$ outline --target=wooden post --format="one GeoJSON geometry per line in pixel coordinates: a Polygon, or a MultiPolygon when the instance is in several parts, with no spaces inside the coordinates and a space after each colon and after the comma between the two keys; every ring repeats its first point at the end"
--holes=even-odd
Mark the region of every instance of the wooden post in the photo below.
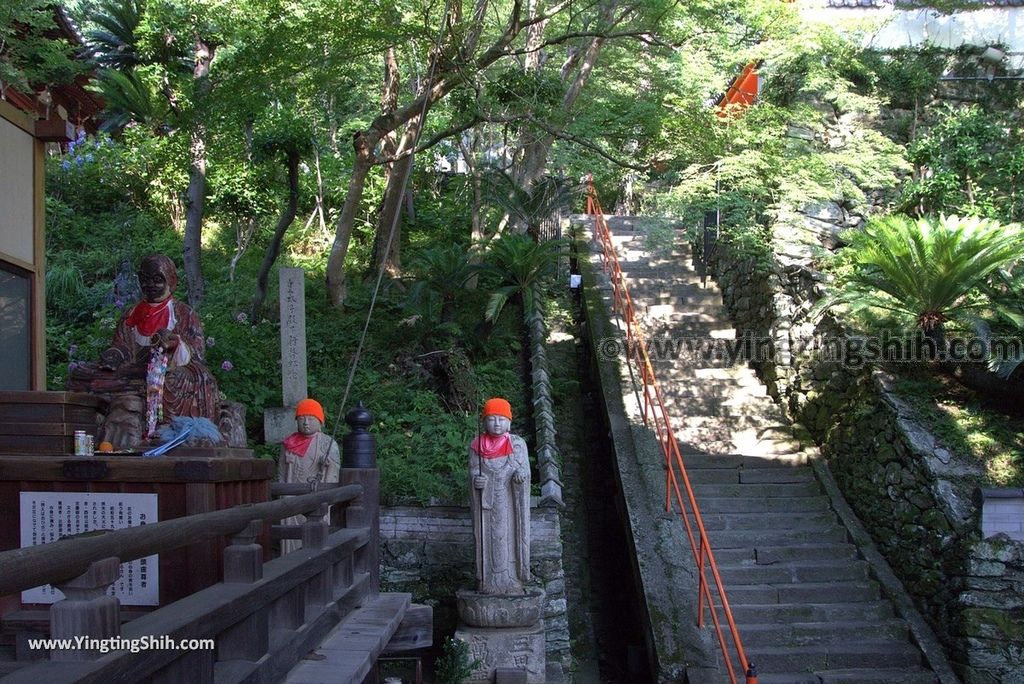
{"type": "Polygon", "coordinates": [[[302,548],[307,550],[320,549],[325,546],[328,534],[328,524],[325,518],[328,511],[328,504],[322,504],[317,508],[306,514],[306,520],[302,527],[302,548]]]}
{"type": "MultiPolygon", "coordinates": [[[[217,643],[217,657],[219,661],[235,660],[258,661],[268,652],[270,644],[270,606],[265,605],[221,633],[217,643]]],[[[225,583],[253,583],[263,578],[262,546],[254,542],[262,528],[262,521],[251,521],[243,531],[232,537],[231,544],[224,552],[224,567],[225,583]]]]}
{"type": "Polygon", "coordinates": [[[107,588],[117,580],[120,574],[120,560],[114,556],[92,563],[86,572],[78,577],[57,586],[65,595],[65,599],[52,605],[50,609],[50,629],[52,638],[69,640],[78,647],[68,648],[56,648],[51,651],[51,659],[57,661],[81,661],[92,660],[102,655],[97,648],[87,648],[98,645],[90,641],[120,636],[120,603],[116,597],[106,595],[107,588]],[[78,645],[75,637],[84,637],[87,641],[78,645]]]}
{"type": "MultiPolygon", "coordinates": [[[[333,601],[333,565],[328,564],[319,574],[312,577],[307,584],[305,600],[305,618],[307,622],[319,615],[324,606],[333,601]]],[[[324,504],[306,514],[307,519],[302,528],[303,551],[323,548],[326,544],[328,533],[328,523],[326,519],[328,512],[328,506],[324,504]]]]}
{"type": "Polygon", "coordinates": [[[368,590],[371,595],[378,594],[380,585],[379,502],[379,470],[375,468],[342,468],[340,481],[344,484],[360,484],[363,488],[362,494],[348,505],[345,515],[347,527],[369,527],[371,531],[370,538],[366,545],[355,552],[355,571],[369,574],[368,590]]]}
{"type": "Polygon", "coordinates": [[[231,545],[224,550],[224,583],[251,583],[263,578],[263,550],[260,544],[255,543],[256,538],[262,530],[262,521],[257,520],[251,522],[240,532],[231,538],[231,545]]]}

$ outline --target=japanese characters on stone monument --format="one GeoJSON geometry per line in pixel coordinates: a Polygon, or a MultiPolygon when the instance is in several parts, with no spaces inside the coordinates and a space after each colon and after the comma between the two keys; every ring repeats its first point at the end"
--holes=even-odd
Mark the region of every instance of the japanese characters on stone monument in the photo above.
{"type": "Polygon", "coordinates": [[[280,293],[282,388],[283,406],[292,407],[307,396],[307,368],[304,293],[304,272],[298,268],[282,268],[279,272],[279,281],[280,293]]]}
{"type": "Polygon", "coordinates": [[[456,592],[460,623],[455,636],[468,644],[472,655],[480,664],[468,680],[474,683],[491,682],[498,669],[525,672],[527,682],[534,684],[545,681],[545,641],[543,619],[544,591],[530,586],[530,468],[525,440],[509,432],[512,416],[510,403],[504,399],[494,398],[487,401],[482,412],[483,431],[472,441],[468,451],[468,478],[476,557],[476,589],[456,592]]]}
{"type": "Polygon", "coordinates": [[[299,268],[280,268],[279,276],[280,331],[282,386],[282,406],[266,408],[264,412],[264,435],[266,443],[281,443],[283,439],[294,431],[294,411],[297,404],[307,396],[308,376],[307,370],[304,292],[305,283],[303,270],[299,268]]]}

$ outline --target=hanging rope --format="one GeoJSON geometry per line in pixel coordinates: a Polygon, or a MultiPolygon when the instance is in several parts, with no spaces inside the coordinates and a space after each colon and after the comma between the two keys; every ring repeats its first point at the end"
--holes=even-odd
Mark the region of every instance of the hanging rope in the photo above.
{"type": "MultiPolygon", "coordinates": [[[[366,318],[350,368],[345,387],[330,438],[335,439],[348,398],[364,345],[384,275],[386,258],[391,249],[401,211],[400,207],[394,214],[383,253],[384,257],[381,262],[366,318]]],[[[419,117],[419,126],[410,145],[408,154],[414,159],[413,155],[423,131],[437,64],[439,60],[441,40],[449,20],[451,0],[446,0],[442,22],[435,40],[427,82],[427,87],[423,90],[424,98],[419,117]]],[[[404,198],[413,163],[411,160],[410,166],[401,183],[399,201],[404,198]]]]}

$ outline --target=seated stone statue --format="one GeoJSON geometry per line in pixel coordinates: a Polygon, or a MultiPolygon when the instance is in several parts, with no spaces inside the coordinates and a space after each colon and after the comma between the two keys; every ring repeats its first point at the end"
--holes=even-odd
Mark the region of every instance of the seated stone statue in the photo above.
{"type": "MultiPolygon", "coordinates": [[[[150,419],[144,437],[151,437],[157,423],[162,424],[177,416],[205,417],[217,424],[221,411],[216,381],[204,363],[205,339],[199,317],[188,305],[173,298],[172,294],[177,282],[177,273],[173,262],[167,256],[156,254],[143,258],[138,274],[143,300],[128,309],[117,325],[111,346],[100,354],[99,362],[81,364],[71,372],[68,385],[70,390],[102,395],[111,400],[112,414],[134,412],[140,397],[150,419]],[[164,352],[154,374],[154,347],[164,352]]],[[[118,428],[123,420],[105,425],[103,438],[119,449],[138,446],[137,430],[118,428]]]]}
{"type": "MultiPolygon", "coordinates": [[[[306,398],[297,403],[295,415],[297,430],[284,439],[278,463],[278,481],[284,483],[339,483],[341,464],[339,446],[330,436],[321,432],[325,419],[322,407],[315,399],[306,398]]],[[[281,540],[281,554],[289,553],[301,548],[302,542],[297,540],[281,540]]],[[[300,525],[307,519],[302,514],[282,520],[284,525],[300,525]]]]}
{"type": "Polygon", "coordinates": [[[523,594],[530,579],[530,470],[526,444],[521,437],[509,433],[512,414],[509,402],[499,397],[485,401],[483,413],[484,433],[473,440],[469,450],[470,505],[475,538],[478,591],[483,594],[523,594]]]}

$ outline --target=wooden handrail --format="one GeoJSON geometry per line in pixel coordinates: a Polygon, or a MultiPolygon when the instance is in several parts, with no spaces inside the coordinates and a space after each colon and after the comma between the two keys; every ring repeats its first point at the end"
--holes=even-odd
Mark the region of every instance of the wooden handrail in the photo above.
{"type": "Polygon", "coordinates": [[[336,504],[355,500],[364,492],[360,485],[352,484],[268,502],[242,505],[227,509],[118,530],[86,533],[45,544],[26,547],[0,553],[0,596],[43,585],[63,582],[84,574],[91,563],[110,557],[118,557],[123,563],[192,544],[206,539],[239,533],[252,521],[278,520],[311,511],[324,504],[336,504]]]}
{"type": "Polygon", "coordinates": [[[665,459],[666,471],[665,509],[671,511],[674,498],[698,569],[697,627],[703,626],[704,604],[706,600],[730,681],[734,684],[738,681],[720,620],[713,601],[705,569],[710,568],[721,606],[747,684],[757,684],[757,677],[747,658],[737,629],[703,521],[664,402],[642,332],[635,318],[635,310],[593,182],[588,179],[586,213],[595,217],[595,233],[601,242],[603,264],[612,284],[613,308],[621,316],[626,328],[626,359],[640,377],[643,391],[642,417],[646,426],[652,422],[665,459]],[[698,530],[693,530],[686,513],[688,503],[698,530]],[[679,486],[681,480],[685,495],[679,486]]]}

